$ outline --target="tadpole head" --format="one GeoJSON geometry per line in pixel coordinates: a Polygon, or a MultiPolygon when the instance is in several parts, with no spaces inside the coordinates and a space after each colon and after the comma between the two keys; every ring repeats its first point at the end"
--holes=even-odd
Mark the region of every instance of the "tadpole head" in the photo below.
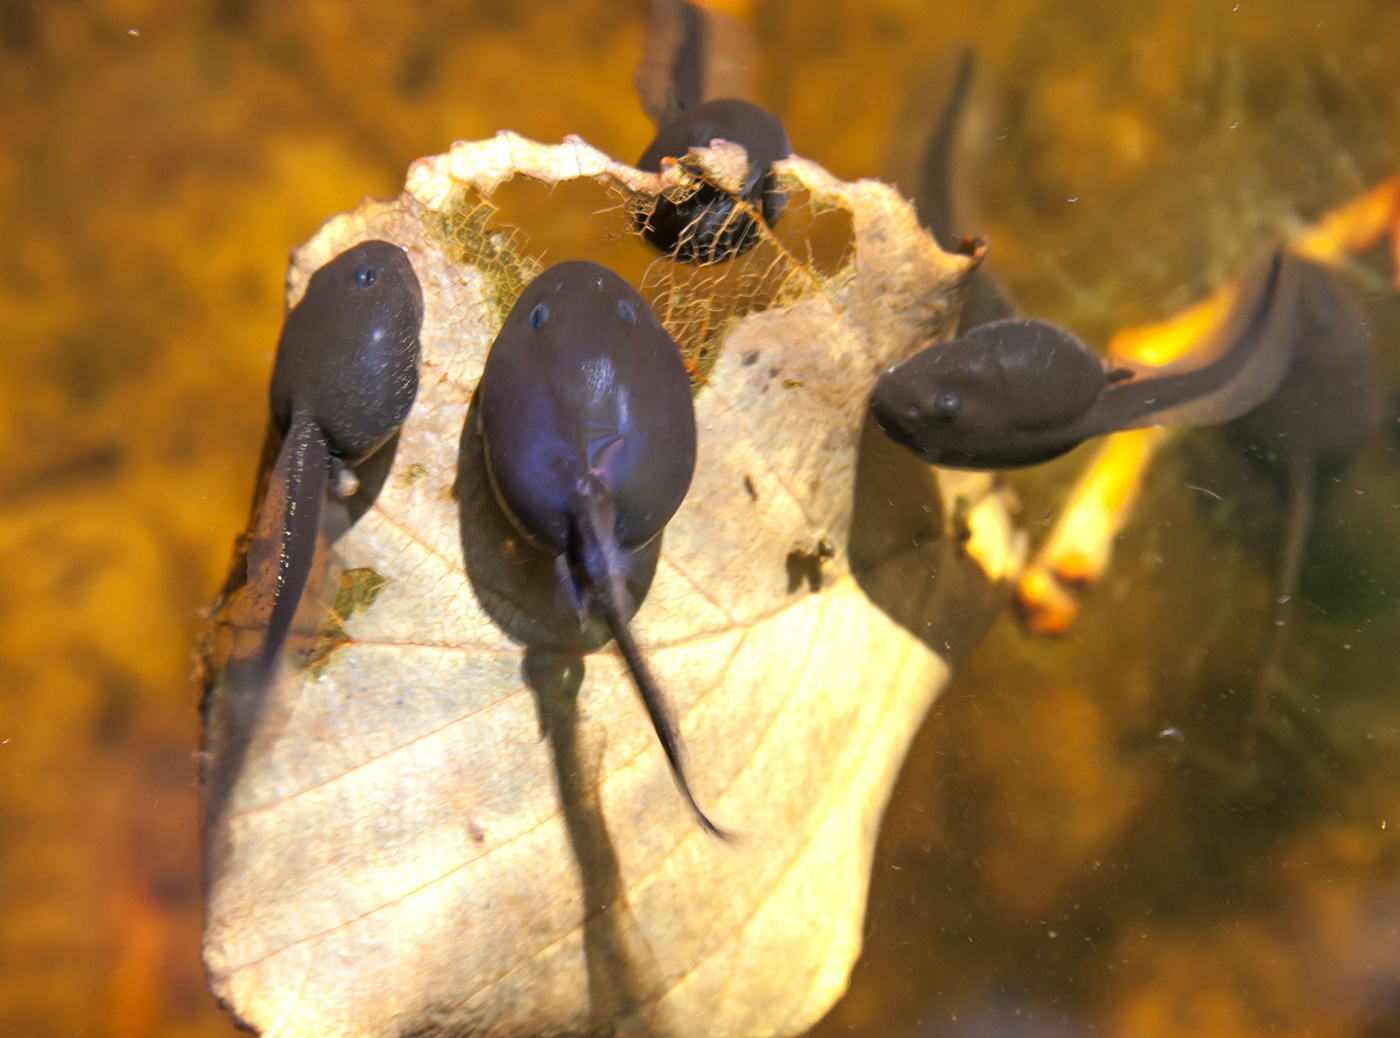
{"type": "Polygon", "coordinates": [[[312,274],[303,297],[287,316],[280,339],[271,390],[273,415],[284,432],[294,408],[307,410],[327,437],[331,453],[355,464],[391,437],[406,418],[416,395],[423,305],[421,287],[403,248],[381,240],[368,240],[347,249],[312,274]]]}
{"type": "Polygon", "coordinates": [[[962,427],[976,423],[976,395],[972,407],[968,406],[970,388],[961,365],[955,362],[950,350],[957,351],[954,342],[930,346],[903,363],[887,370],[878,380],[871,397],[870,410],[880,428],[894,441],[909,448],[931,463],[943,463],[945,445],[959,438],[962,427]]]}
{"type": "Polygon", "coordinates": [[[870,410],[880,428],[893,440],[910,447],[931,422],[939,421],[944,417],[931,408],[929,395],[917,386],[900,377],[898,369],[890,369],[878,380],[871,399],[870,410]]]}
{"type": "Polygon", "coordinates": [[[932,464],[974,468],[997,469],[1036,463],[1065,452],[1076,443],[1077,427],[1108,383],[1104,366],[1091,349],[1066,329],[1041,320],[1015,318],[986,323],[951,341],[930,346],[884,374],[877,382],[871,401],[871,412],[885,434],[932,464]]]}
{"type": "Polygon", "coordinates": [[[552,266],[529,285],[508,315],[490,351],[480,385],[480,411],[489,469],[501,504],[524,535],[547,551],[564,552],[570,526],[580,506],[580,488],[594,478],[615,498],[615,535],[618,550],[630,551],[654,539],[675,512],[689,487],[696,459],[696,429],[688,375],[676,345],[644,300],[626,282],[605,268],[584,260],[552,266]]]}

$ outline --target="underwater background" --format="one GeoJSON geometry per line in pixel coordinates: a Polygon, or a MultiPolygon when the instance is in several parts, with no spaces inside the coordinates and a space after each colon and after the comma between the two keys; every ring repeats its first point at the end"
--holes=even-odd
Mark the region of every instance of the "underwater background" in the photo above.
{"type": "MultiPolygon", "coordinates": [[[[652,135],[630,85],[647,11],[643,2],[431,3],[230,0],[179,3],[0,0],[0,806],[0,1034],[159,1036],[235,1034],[205,990],[199,955],[196,690],[190,649],[244,526],[263,434],[287,251],[365,195],[395,195],[411,160],[506,127],[543,141],[574,133],[621,159],[635,159],[652,135]]],[[[886,817],[872,884],[865,957],[819,1033],[882,1036],[1400,1035],[1400,447],[1392,403],[1384,432],[1323,487],[1282,666],[1289,696],[1313,720],[1300,737],[1241,762],[1233,692],[1251,687],[1269,621],[1283,515],[1280,488],[1214,432],[1181,436],[1158,458],[1105,582],[1086,593],[1077,623],[1060,639],[1028,636],[1011,609],[966,659],[917,738],[886,817]]],[[[718,4],[751,24],[762,46],[761,95],[783,118],[795,150],[845,177],[909,174],[913,146],[930,121],[940,57],[958,42],[976,47],[980,95],[966,131],[981,148],[972,192],[994,265],[1026,312],[1066,323],[1099,347],[1114,329],[1168,316],[1204,295],[1260,249],[1400,169],[1400,7],[1389,0],[1146,0],[758,3],[718,4]]],[[[1400,311],[1380,252],[1357,265],[1390,399],[1400,387],[1400,311]]],[[[1047,530],[1084,454],[1013,479],[1031,534],[1047,530]]],[[[553,261],[585,247],[592,215],[556,205],[545,253],[553,261]]]]}

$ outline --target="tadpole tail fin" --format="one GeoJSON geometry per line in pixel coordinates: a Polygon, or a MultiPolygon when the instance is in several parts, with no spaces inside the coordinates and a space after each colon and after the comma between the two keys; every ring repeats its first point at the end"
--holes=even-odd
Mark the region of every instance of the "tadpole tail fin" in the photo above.
{"type": "Polygon", "coordinates": [[[1313,459],[1306,451],[1294,451],[1287,459],[1286,475],[1288,500],[1283,552],[1267,634],[1255,686],[1253,709],[1253,729],[1257,729],[1263,721],[1268,697],[1268,687],[1274,673],[1287,632],[1287,624],[1296,592],[1307,537],[1312,523],[1316,469],[1313,459]]]}
{"type": "Polygon", "coordinates": [[[324,434],[309,416],[299,413],[293,418],[273,469],[256,534],[248,550],[249,593],[266,597],[259,611],[266,614],[264,635],[251,663],[258,683],[265,683],[273,671],[295,615],[314,563],[322,508],[329,478],[329,450],[324,434]]]}
{"type": "Polygon", "coordinates": [[[730,840],[732,835],[715,824],[698,805],[686,778],[679,730],[663,695],[631,634],[628,624],[629,598],[619,551],[614,539],[615,507],[611,492],[595,476],[590,476],[577,523],[571,531],[569,553],[571,565],[587,582],[595,608],[603,617],[627,664],[662,747],[677,786],[701,828],[719,839],[730,840]]]}
{"type": "Polygon", "coordinates": [[[914,201],[922,224],[931,232],[941,248],[951,251],[961,242],[953,227],[952,170],[959,124],[975,69],[975,55],[970,45],[961,49],[949,94],[921,155],[914,201]]]}

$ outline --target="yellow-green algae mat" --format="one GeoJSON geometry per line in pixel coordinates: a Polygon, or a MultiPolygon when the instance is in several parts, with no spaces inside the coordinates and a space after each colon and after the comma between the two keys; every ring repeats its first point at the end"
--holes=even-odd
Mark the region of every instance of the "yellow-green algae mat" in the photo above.
{"type": "MultiPolygon", "coordinates": [[[[320,633],[286,664],[250,722],[230,706],[222,670],[238,643],[239,557],[208,642],[204,776],[237,746],[235,778],[220,803],[207,803],[205,959],[213,991],[239,1020],[266,1036],[651,1034],[724,1038],[800,1034],[839,998],[857,954],[878,822],[911,737],[949,674],[949,662],[875,604],[852,573],[850,544],[858,451],[869,390],[882,369],[950,331],[972,260],[940,252],[896,191],[876,181],[843,182],[799,157],[779,164],[783,183],[814,210],[848,213],[853,245],[826,277],[795,260],[801,250],[768,239],[745,261],[703,270],[654,264],[645,289],[687,348],[709,350],[697,385],[698,467],[687,499],[666,529],[654,581],[632,627],[680,721],[698,801],[738,839],[722,843],[701,831],[683,805],[620,656],[596,637],[593,652],[548,651],[550,562],[519,544],[491,497],[469,408],[491,342],[515,290],[539,265],[472,205],[515,175],[553,182],[587,177],[630,203],[678,185],[676,172],[641,174],[573,138],[549,147],[506,133],[414,163],[404,193],[332,219],[292,256],[287,302],[295,303],[313,270],[360,239],[383,238],[406,247],[425,294],[420,390],[374,502],[334,544],[316,612],[320,633]],[[696,344],[695,301],[668,308],[696,286],[718,299],[729,277],[764,283],[696,344]]],[[[914,497],[914,512],[958,518],[957,553],[993,588],[1017,567],[1023,542],[990,478],[945,476],[905,466],[879,506],[914,497]]],[[[988,613],[987,598],[953,590],[936,609],[988,613]]],[[[703,158],[716,179],[733,158],[719,146],[703,158]]],[[[908,569],[896,549],[886,561],[892,573],[908,569]]]]}

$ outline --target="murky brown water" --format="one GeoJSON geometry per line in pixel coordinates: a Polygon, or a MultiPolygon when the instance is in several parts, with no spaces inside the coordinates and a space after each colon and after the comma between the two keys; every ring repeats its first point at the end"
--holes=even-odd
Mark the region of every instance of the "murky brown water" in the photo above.
{"type": "MultiPolygon", "coordinates": [[[[0,548],[7,592],[0,601],[0,1034],[208,1035],[231,1031],[202,988],[193,758],[198,733],[188,648],[243,522],[260,442],[286,250],[364,194],[393,195],[411,158],[506,126],[543,140],[574,132],[622,158],[640,153],[650,130],[630,91],[644,5],[378,2],[0,3],[0,548]]],[[[889,813],[873,880],[866,953],[826,1035],[1400,1035],[1400,478],[1390,431],[1325,488],[1284,660],[1297,734],[1241,756],[1233,691],[1251,686],[1268,614],[1281,522],[1279,490],[1212,433],[1184,438],[1159,461],[1107,582],[1090,594],[1074,632],[1057,642],[1025,636],[1009,613],[966,663],[918,738],[889,813]]],[[[1197,298],[1257,248],[1400,168],[1400,8],[1387,0],[1170,2],[794,3],[740,3],[764,44],[767,92],[798,150],[848,177],[892,170],[922,117],[917,84],[951,40],[974,42],[982,61],[988,146],[978,198],[997,267],[1028,311],[1067,322],[1100,345],[1113,328],[1166,315],[1197,298]]],[[[1382,285],[1389,266],[1375,257],[1370,304],[1388,387],[1400,387],[1400,308],[1382,285]]],[[[1084,459],[1073,456],[1017,484],[1038,517],[1084,459]]],[[[550,258],[569,254],[590,224],[561,210],[550,258]]]]}

